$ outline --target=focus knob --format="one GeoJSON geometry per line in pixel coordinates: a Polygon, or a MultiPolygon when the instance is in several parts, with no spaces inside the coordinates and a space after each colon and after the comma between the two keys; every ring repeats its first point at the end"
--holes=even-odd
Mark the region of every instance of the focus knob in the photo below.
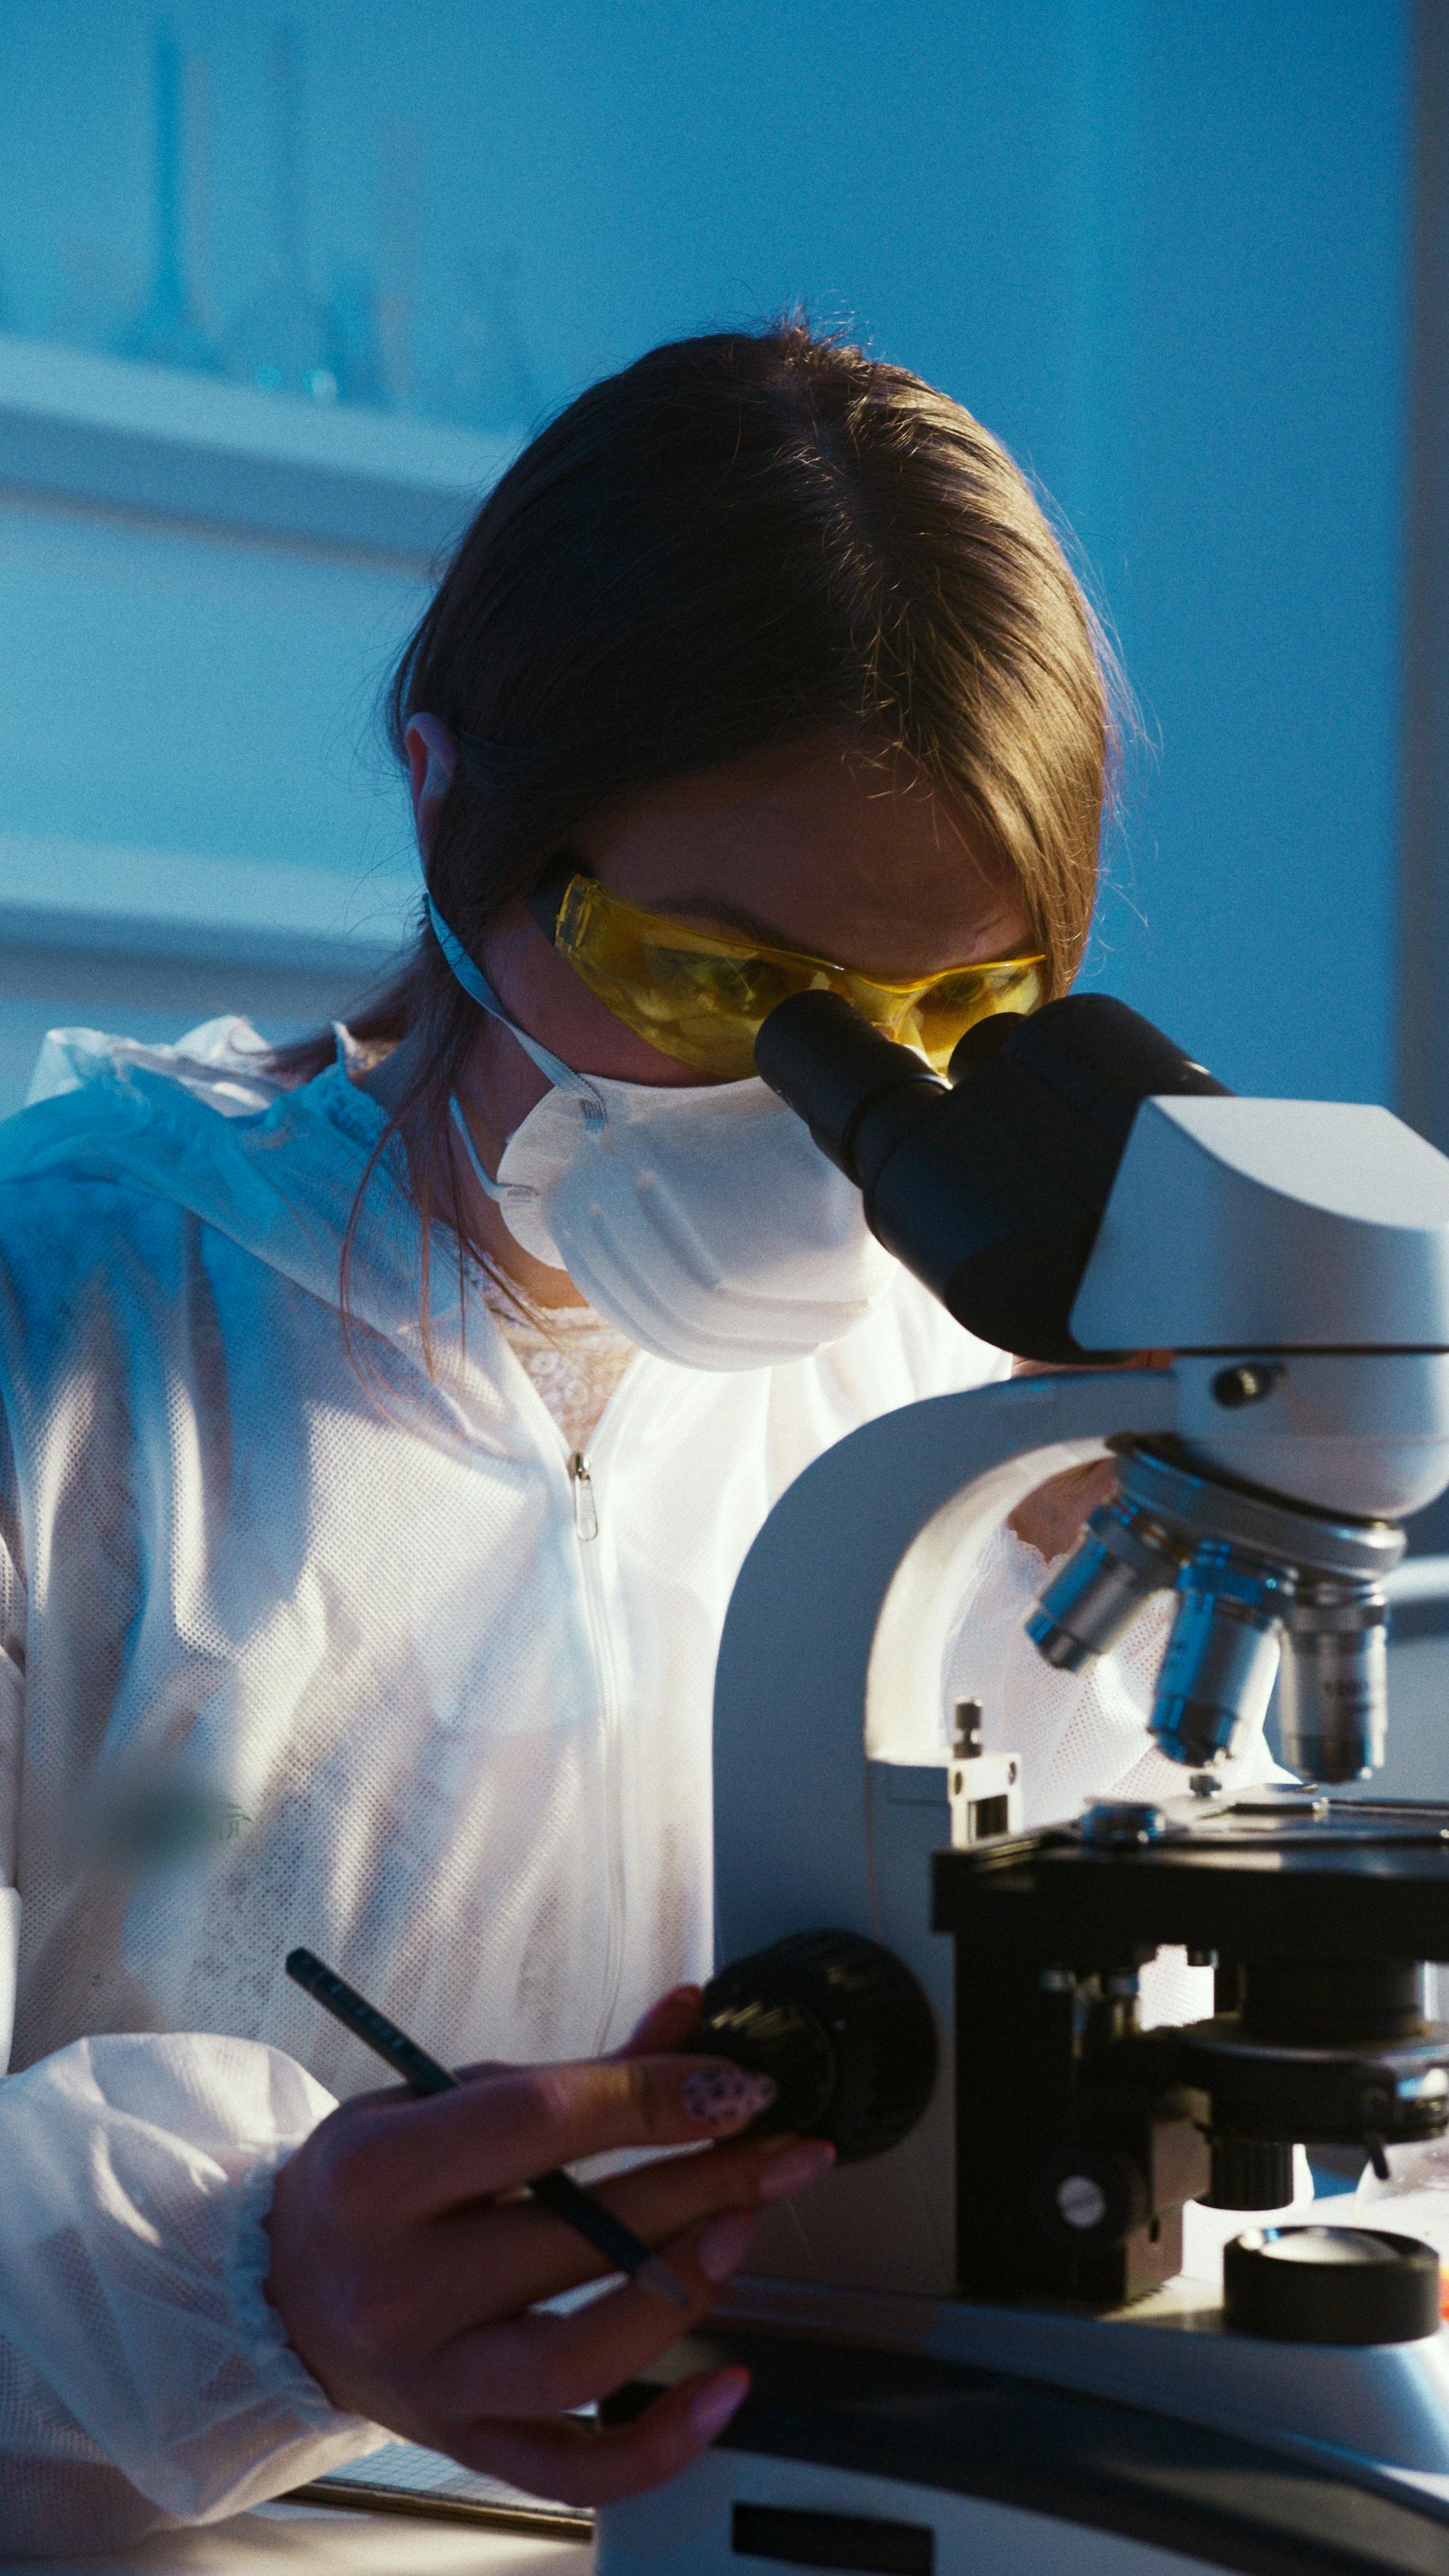
{"type": "Polygon", "coordinates": [[[1199,2196],[1203,2206],[1233,2210],[1256,2211],[1284,2208],[1294,2197],[1294,2155],[1291,2143],[1214,2134],[1211,2139],[1211,2178],[1208,2190],[1199,2196]]]}
{"type": "Polygon", "coordinates": [[[1361,2228],[1306,2225],[1254,2228],[1231,2240],[1224,2252],[1224,2319],[1230,2330],[1281,2340],[1351,2345],[1398,2344],[1436,2333],[1440,2322],[1439,2258],[1426,2243],[1399,2234],[1361,2228]]]}
{"type": "Polygon", "coordinates": [[[769,2075],[777,2087],[776,2100],[751,2126],[750,2134],[794,2132],[828,2139],[842,2164],[877,2156],[900,2142],[920,2120],[933,2094],[937,2062],[936,2024],[929,2002],[913,1974],[887,1948],[847,1931],[794,1935],[722,1970],[704,1990],[701,2020],[687,2047],[769,2075]]]}

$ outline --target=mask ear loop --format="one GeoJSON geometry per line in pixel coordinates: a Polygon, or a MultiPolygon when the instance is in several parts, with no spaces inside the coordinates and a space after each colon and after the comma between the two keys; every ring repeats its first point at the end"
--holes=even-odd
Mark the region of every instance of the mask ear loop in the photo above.
{"type": "Polygon", "coordinates": [[[486,1196],[496,1204],[505,1208],[510,1199],[520,1195],[530,1198],[537,1197],[533,1190],[502,1184],[489,1174],[482,1161],[457,1095],[451,1094],[449,1100],[449,1113],[476,1181],[486,1196]]]}
{"type": "MultiPolygon", "coordinates": [[[[606,1124],[607,1114],[604,1101],[593,1084],[518,1025],[508,1013],[487,977],[439,912],[430,893],[424,897],[429,921],[452,975],[468,996],[506,1028],[553,1086],[581,1101],[587,1124],[606,1124]]],[[[468,1132],[455,1099],[452,1104],[453,1115],[466,1138],[468,1132]]],[[[470,1155],[477,1169],[476,1153],[468,1136],[470,1155]]]]}
{"type": "MultiPolygon", "coordinates": [[[[430,925],[454,978],[470,998],[508,1030],[555,1087],[580,1100],[588,1124],[606,1123],[605,1106],[595,1087],[512,1020],[490,982],[440,914],[430,893],[424,895],[430,925]]],[[[486,1171],[456,1092],[449,1097],[449,1113],[477,1183],[489,1199],[506,1209],[509,1199],[520,1193],[520,1184],[502,1184],[486,1171]]],[[[522,1194],[532,1198],[537,1193],[523,1189],[522,1194]]]]}

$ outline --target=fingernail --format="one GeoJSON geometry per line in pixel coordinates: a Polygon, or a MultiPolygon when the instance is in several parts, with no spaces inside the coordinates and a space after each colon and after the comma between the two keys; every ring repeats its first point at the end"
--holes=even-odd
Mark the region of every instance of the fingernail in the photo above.
{"type": "Polygon", "coordinates": [[[691,2403],[687,2414],[691,2429],[702,2443],[714,2439],[735,2414],[749,2391],[749,2376],[744,2370],[732,2370],[723,2373],[709,2383],[691,2403]]]}
{"type": "Polygon", "coordinates": [[[737,2269],[747,2250],[754,2231],[754,2223],[749,2213],[741,2211],[729,2211],[714,2219],[705,2229],[695,2245],[695,2260],[707,2278],[714,2283],[721,2282],[737,2269]]]}
{"type": "Polygon", "coordinates": [[[776,2098],[777,2086],[767,2074],[749,2072],[724,2060],[692,2071],[682,2082],[681,2096],[685,2110],[691,2118],[706,2126],[719,2127],[740,2123],[763,2112],[776,2098]]]}
{"type": "Polygon", "coordinates": [[[826,2141],[803,2141],[766,2164],[759,2185],[761,2200],[772,2201],[820,2180],[835,2163],[835,2151],[826,2141]]]}

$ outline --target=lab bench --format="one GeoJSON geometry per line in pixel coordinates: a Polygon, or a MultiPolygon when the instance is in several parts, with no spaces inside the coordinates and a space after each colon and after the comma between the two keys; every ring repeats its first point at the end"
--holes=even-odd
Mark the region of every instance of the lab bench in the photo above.
{"type": "Polygon", "coordinates": [[[4,2576],[103,2576],[588,2576],[593,2564],[592,2542],[377,2511],[333,2510],[282,2500],[223,2523],[162,2534],[133,2549],[46,2561],[0,2559],[4,2576]]]}

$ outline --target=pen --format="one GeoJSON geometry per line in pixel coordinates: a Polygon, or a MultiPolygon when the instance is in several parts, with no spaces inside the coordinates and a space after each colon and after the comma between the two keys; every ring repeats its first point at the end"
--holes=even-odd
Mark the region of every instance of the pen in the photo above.
{"type": "MultiPolygon", "coordinates": [[[[389,2066],[419,2095],[432,2095],[459,2088],[459,2078],[421,2048],[343,1978],[305,1948],[294,1948],[285,1959],[286,1973],[389,2066]]],[[[564,2172],[556,2169],[531,2180],[526,2186],[532,2197],[569,2225],[612,2265],[653,2295],[687,2311],[691,2300],[669,2265],[639,2237],[564,2172]]]]}

